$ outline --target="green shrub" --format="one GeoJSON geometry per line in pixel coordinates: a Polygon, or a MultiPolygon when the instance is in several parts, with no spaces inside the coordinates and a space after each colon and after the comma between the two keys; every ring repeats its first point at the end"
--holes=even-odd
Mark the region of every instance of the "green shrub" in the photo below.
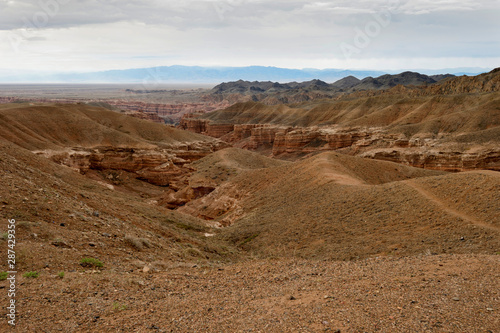
{"type": "Polygon", "coordinates": [[[62,279],[63,277],[64,279],[65,273],[66,272],[59,272],[57,275],[58,277],[62,279]]]}
{"type": "Polygon", "coordinates": [[[39,277],[39,273],[35,271],[29,271],[31,272],[27,272],[23,274],[24,277],[29,278],[35,278],[39,277]]]}
{"type": "Polygon", "coordinates": [[[80,260],[80,265],[83,267],[96,267],[98,268],[103,267],[103,263],[99,260],[94,258],[84,258],[80,260]]]}
{"type": "Polygon", "coordinates": [[[114,302],[113,305],[113,309],[117,311],[122,311],[127,309],[127,306],[125,305],[123,305],[117,302],[114,302]]]}
{"type": "Polygon", "coordinates": [[[8,273],[6,272],[0,272],[0,281],[3,281],[7,279],[8,275],[8,273]]]}

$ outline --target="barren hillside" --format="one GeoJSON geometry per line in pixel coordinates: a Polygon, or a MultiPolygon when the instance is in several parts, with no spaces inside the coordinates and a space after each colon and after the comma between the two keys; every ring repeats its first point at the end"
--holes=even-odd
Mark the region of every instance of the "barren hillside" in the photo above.
{"type": "MultiPolygon", "coordinates": [[[[294,161],[277,160],[252,151],[231,148],[220,140],[132,118],[100,108],[81,105],[17,105],[4,105],[0,110],[0,219],[1,244],[7,245],[7,220],[16,219],[16,250],[18,331],[112,332],[125,331],[232,332],[251,329],[265,332],[454,331],[482,332],[495,329],[499,323],[498,309],[500,228],[500,173],[482,170],[452,174],[331,152],[314,153],[294,161]],[[95,259],[94,266],[81,261],[85,258],[95,259]],[[23,275],[37,271],[37,279],[23,275]]],[[[9,288],[9,281],[1,280],[0,288],[9,288]]],[[[0,330],[7,330],[7,321],[0,322],[0,330]]],[[[1,272],[9,270],[4,260],[1,272]]]]}

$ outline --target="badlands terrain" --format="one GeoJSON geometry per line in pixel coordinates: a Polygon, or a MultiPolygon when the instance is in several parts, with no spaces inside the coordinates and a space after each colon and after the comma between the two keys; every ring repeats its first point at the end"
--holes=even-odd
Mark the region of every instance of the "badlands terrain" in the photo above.
{"type": "MultiPolygon", "coordinates": [[[[250,100],[234,104],[223,97],[231,106],[213,112],[184,116],[177,128],[134,117],[95,104],[42,102],[8,103],[0,105],[0,226],[2,251],[7,259],[8,219],[16,219],[17,327],[8,326],[6,303],[1,308],[0,331],[85,332],[497,332],[500,323],[500,74],[498,70],[475,77],[441,77],[421,85],[388,85],[379,89],[335,91],[335,96],[312,98],[295,103],[279,104],[250,100]],[[83,258],[93,258],[103,264],[84,264],[83,258]],[[27,272],[38,272],[37,278],[22,276],[27,272]]],[[[0,287],[6,295],[10,282],[2,280],[0,287]]],[[[6,260],[2,260],[1,272],[8,271],[6,260]]]]}

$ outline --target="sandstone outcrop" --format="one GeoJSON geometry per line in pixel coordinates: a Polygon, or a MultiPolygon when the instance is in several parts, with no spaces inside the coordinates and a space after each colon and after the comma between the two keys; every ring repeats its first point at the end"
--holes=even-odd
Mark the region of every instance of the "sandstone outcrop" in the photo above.
{"type": "Polygon", "coordinates": [[[389,161],[411,166],[427,169],[454,172],[470,171],[479,169],[500,171],[500,149],[492,150],[486,150],[478,152],[470,152],[446,151],[418,149],[404,150],[406,149],[382,149],[365,152],[359,156],[370,158],[389,161]]]}
{"type": "Polygon", "coordinates": [[[208,120],[200,119],[197,118],[198,114],[194,113],[195,114],[187,114],[185,115],[180,119],[179,128],[190,131],[196,133],[203,133],[206,131],[206,127],[209,121],[208,120]]]}
{"type": "Polygon", "coordinates": [[[89,148],[76,148],[65,151],[55,151],[49,150],[35,151],[36,154],[42,155],[58,163],[72,168],[84,174],[91,170],[112,171],[124,171],[133,175],[138,179],[143,180],[155,185],[162,186],[174,186],[184,176],[190,172],[190,169],[185,167],[186,164],[193,162],[227,146],[220,142],[206,143],[208,142],[197,142],[167,149],[146,149],[107,147],[89,148]]]}
{"type": "Polygon", "coordinates": [[[486,148],[481,151],[473,152],[463,151],[459,149],[454,150],[440,144],[440,140],[435,138],[430,133],[428,138],[423,135],[409,138],[402,134],[389,133],[383,128],[369,128],[332,126],[314,127],[294,127],[266,124],[213,124],[208,120],[195,118],[195,116],[183,117],[181,123],[185,129],[219,138],[238,147],[253,150],[271,149],[272,156],[281,158],[289,155],[301,156],[319,151],[340,150],[348,154],[395,162],[407,165],[428,169],[457,172],[479,169],[500,170],[500,150],[491,148],[486,148]]]}
{"type": "Polygon", "coordinates": [[[216,138],[220,138],[229,133],[234,132],[234,124],[214,124],[207,120],[201,119],[196,118],[196,114],[187,114],[182,117],[178,127],[182,129],[187,130],[192,132],[207,135],[216,138]]]}

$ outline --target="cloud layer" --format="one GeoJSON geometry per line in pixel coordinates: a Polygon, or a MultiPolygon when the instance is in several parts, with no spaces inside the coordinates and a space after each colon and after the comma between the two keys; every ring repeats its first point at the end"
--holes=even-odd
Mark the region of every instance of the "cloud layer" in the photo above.
{"type": "Polygon", "coordinates": [[[10,68],[43,68],[49,70],[92,70],[180,64],[193,65],[268,65],[296,67],[350,67],[391,66],[396,68],[415,63],[418,68],[428,66],[435,58],[435,64],[446,63],[459,66],[477,65],[491,67],[499,60],[500,50],[500,6],[499,1],[443,0],[366,0],[352,1],[344,0],[326,1],[282,0],[274,1],[252,0],[194,0],[172,1],[146,0],[0,0],[0,56],[8,62],[10,68]]]}

